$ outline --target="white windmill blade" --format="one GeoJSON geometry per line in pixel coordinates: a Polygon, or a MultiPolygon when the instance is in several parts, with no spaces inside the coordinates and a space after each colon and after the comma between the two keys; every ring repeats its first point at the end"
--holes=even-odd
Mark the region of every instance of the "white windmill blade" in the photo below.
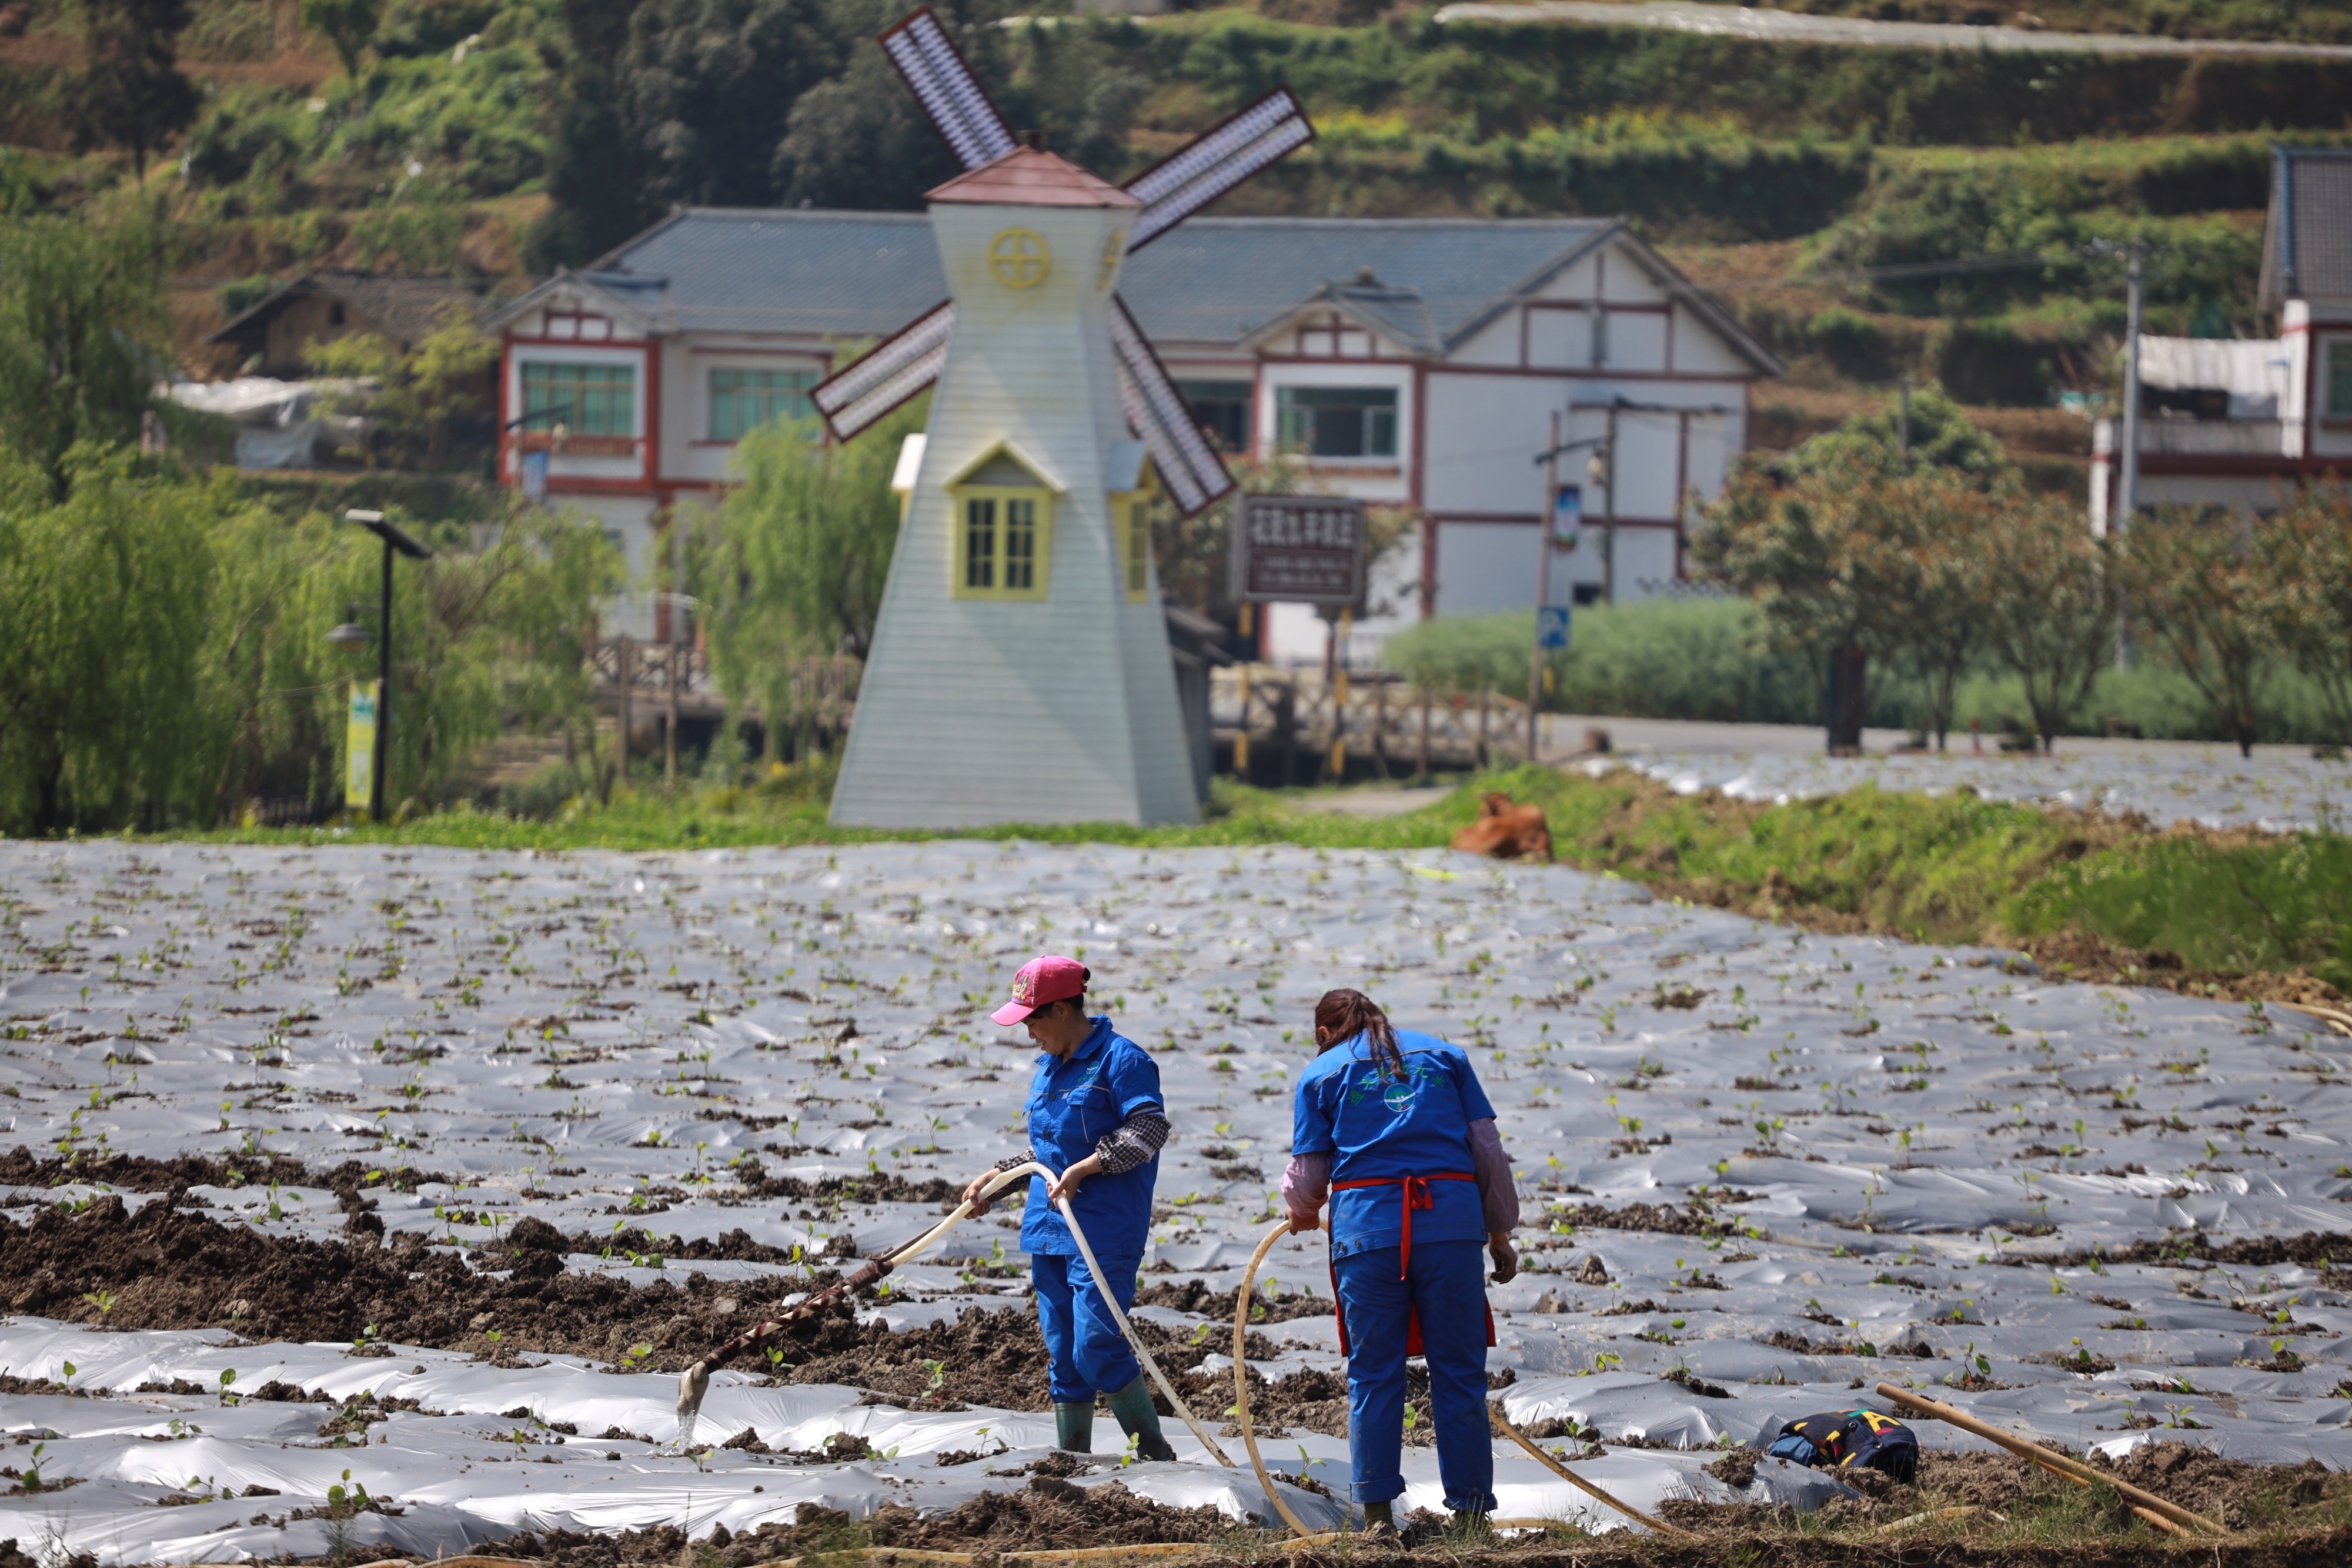
{"type": "Polygon", "coordinates": [[[1157,471],[1186,517],[1192,516],[1232,491],[1236,484],[1200,428],[1186,402],[1123,303],[1115,297],[1108,322],[1119,370],[1123,402],[1129,420],[1148,446],[1157,471]]]}
{"type": "Polygon", "coordinates": [[[854,363],[814,389],[811,399],[837,440],[845,441],[920,392],[936,380],[943,365],[956,319],[955,305],[948,300],[921,316],[854,363]]]}
{"type": "Polygon", "coordinates": [[[1290,90],[1281,87],[1129,183],[1124,189],[1146,204],[1129,231],[1129,252],[1136,251],[1193,213],[1316,137],[1314,131],[1290,90]]]}
{"type": "Polygon", "coordinates": [[[978,169],[1014,150],[1016,139],[934,12],[924,6],[879,36],[879,43],[966,170],[978,169]]]}

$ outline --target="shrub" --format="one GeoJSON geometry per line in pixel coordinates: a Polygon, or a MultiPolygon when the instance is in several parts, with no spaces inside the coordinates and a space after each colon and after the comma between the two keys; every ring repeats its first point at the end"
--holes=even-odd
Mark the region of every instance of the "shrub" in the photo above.
{"type": "MultiPolygon", "coordinates": [[[[1545,706],[1554,711],[1611,716],[1798,724],[1817,722],[1821,716],[1820,681],[1804,660],[1761,650],[1762,618],[1753,605],[1740,600],[1692,596],[1620,605],[1580,607],[1573,612],[1570,650],[1550,656],[1551,687],[1545,706]]],[[[1381,662],[1418,682],[1450,691],[1496,690],[1515,695],[1525,692],[1534,629],[1531,612],[1507,612],[1431,621],[1389,639],[1381,662]]]]}

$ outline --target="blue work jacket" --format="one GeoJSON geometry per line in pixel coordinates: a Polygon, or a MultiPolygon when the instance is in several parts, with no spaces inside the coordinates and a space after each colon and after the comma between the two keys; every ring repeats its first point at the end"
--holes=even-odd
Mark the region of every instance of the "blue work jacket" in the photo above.
{"type": "MultiPolygon", "coordinates": [[[[1333,1159],[1329,1218],[1332,1257],[1400,1245],[1402,1239],[1404,1189],[1389,1178],[1474,1173],[1468,1124],[1496,1114],[1465,1051],[1432,1036],[1400,1030],[1396,1034],[1406,1069],[1403,1078],[1389,1077],[1373,1061],[1370,1041],[1361,1033],[1324,1051],[1307,1066],[1295,1094],[1293,1154],[1331,1153],[1333,1159]],[[1368,1179],[1388,1184],[1338,1191],[1340,1183],[1368,1179]]],[[[1431,1207],[1413,1214],[1412,1231],[1415,1243],[1485,1239],[1483,1207],[1475,1179],[1430,1182],[1431,1207]]]]}
{"type": "MultiPolygon", "coordinates": [[[[1164,1110],[1155,1061],[1139,1045],[1116,1032],[1108,1017],[1096,1017],[1089,1036],[1066,1059],[1040,1053],[1024,1111],[1030,1145],[1042,1163],[1060,1172],[1094,1152],[1096,1143],[1140,1110],[1164,1110]]],[[[1097,1174],[1080,1185],[1071,1205],[1097,1258],[1139,1259],[1147,1240],[1159,1159],[1155,1157],[1129,1172],[1097,1174]]],[[[1048,1200],[1045,1180],[1033,1175],[1021,1232],[1022,1246],[1031,1253],[1076,1255],[1078,1250],[1066,1222],[1048,1200]]]]}

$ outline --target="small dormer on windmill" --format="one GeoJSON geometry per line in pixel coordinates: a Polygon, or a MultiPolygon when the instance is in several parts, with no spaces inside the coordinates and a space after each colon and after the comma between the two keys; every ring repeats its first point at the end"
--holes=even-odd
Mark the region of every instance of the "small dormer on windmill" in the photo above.
{"type": "Polygon", "coordinates": [[[1198,804],[1150,547],[1149,503],[1154,486],[1189,517],[1231,493],[1234,481],[1114,288],[1124,257],[1313,137],[1294,99],[1280,89],[1121,188],[1013,136],[933,13],[925,8],[882,35],[882,45],[967,171],[926,196],[950,297],[813,392],[835,438],[845,441],[936,382],[927,429],[901,452],[896,486],[906,497],[903,520],[832,809],[836,823],[945,829],[1009,821],[1190,822],[1198,804]]]}

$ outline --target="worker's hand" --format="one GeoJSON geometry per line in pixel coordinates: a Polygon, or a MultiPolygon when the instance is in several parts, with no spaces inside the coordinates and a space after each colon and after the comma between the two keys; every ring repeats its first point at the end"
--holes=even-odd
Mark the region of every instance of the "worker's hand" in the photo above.
{"type": "Polygon", "coordinates": [[[1518,1272],[1518,1266],[1508,1231],[1497,1231],[1489,1234],[1489,1252],[1494,1265],[1493,1282],[1496,1284],[1509,1283],[1518,1272]]]}
{"type": "Polygon", "coordinates": [[[1058,1204],[1075,1196],[1079,1186],[1086,1179],[1101,1171],[1102,1164],[1098,1155],[1090,1155],[1065,1169],[1060,1177],[1050,1185],[1048,1190],[1048,1201],[1058,1204]]]}
{"type": "Polygon", "coordinates": [[[993,1166],[973,1178],[962,1191],[961,1200],[971,1205],[971,1214],[975,1217],[985,1215],[991,1210],[992,1201],[982,1194],[999,1174],[993,1166]]]}
{"type": "Polygon", "coordinates": [[[1315,1231],[1322,1228],[1322,1220],[1319,1210],[1304,1212],[1294,1209],[1289,1213],[1289,1230],[1292,1235],[1315,1231]]]}

